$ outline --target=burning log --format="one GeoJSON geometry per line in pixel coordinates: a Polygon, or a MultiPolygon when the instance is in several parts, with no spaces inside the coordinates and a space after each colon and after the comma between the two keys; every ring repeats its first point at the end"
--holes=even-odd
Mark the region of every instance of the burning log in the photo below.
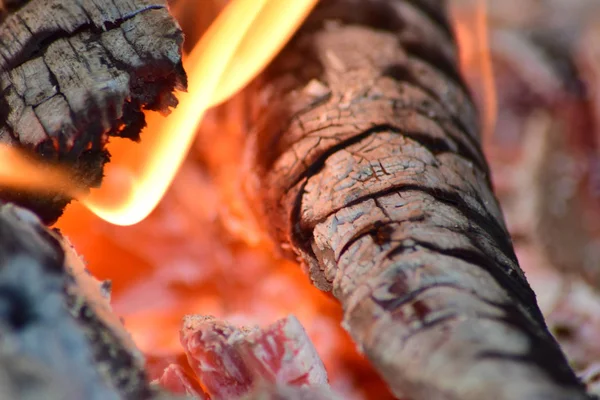
{"type": "MultiPolygon", "coordinates": [[[[122,0],[108,0],[76,2],[68,0],[32,0],[23,5],[13,1],[6,3],[21,5],[0,24],[0,111],[0,143],[24,149],[48,162],[67,166],[83,191],[100,184],[104,164],[110,158],[105,146],[110,136],[118,136],[138,140],[140,131],[145,125],[143,109],[166,111],[178,104],[172,90],[186,88],[186,78],[181,62],[182,33],[167,9],[165,0],[144,0],[133,2],[122,0]]],[[[0,192],[1,198],[19,203],[33,210],[47,222],[55,220],[70,200],[66,195],[51,193],[36,195],[5,189],[0,192]]]]}
{"type": "Polygon", "coordinates": [[[331,292],[344,305],[344,326],[397,395],[415,399],[521,399],[530,398],[585,399],[587,395],[546,326],[536,300],[518,264],[503,218],[490,186],[488,167],[480,148],[476,112],[456,66],[455,45],[440,1],[324,0],[301,31],[256,83],[260,93],[250,117],[256,128],[249,145],[249,198],[261,205],[260,216],[271,223],[270,230],[288,254],[300,257],[316,287],[331,292]]]}
{"type": "Polygon", "coordinates": [[[110,311],[106,298],[109,287],[96,281],[84,270],[82,262],[65,241],[55,233],[45,228],[37,218],[29,212],[11,205],[2,205],[0,209],[0,227],[3,239],[0,245],[0,296],[2,300],[0,327],[2,339],[0,346],[0,375],[11,378],[8,385],[2,385],[2,398],[27,398],[150,399],[154,392],[148,385],[143,367],[143,360],[117,318],[110,311]]]}

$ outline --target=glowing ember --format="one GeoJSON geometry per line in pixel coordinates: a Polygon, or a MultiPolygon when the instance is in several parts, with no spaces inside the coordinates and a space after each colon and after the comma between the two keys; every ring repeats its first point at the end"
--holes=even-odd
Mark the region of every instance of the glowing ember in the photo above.
{"type": "Polygon", "coordinates": [[[0,167],[0,180],[4,186],[37,190],[53,190],[79,199],[96,215],[116,225],[130,225],[140,222],[154,209],[164,195],[189,150],[199,124],[207,109],[224,101],[242,88],[264,68],[292,36],[318,0],[296,0],[292,2],[282,2],[278,0],[234,0],[225,8],[184,61],[189,78],[189,93],[180,93],[179,105],[168,119],[156,113],[147,113],[147,123],[153,132],[146,132],[140,145],[134,146],[124,141],[116,142],[111,145],[113,163],[107,166],[102,189],[95,190],[90,196],[84,197],[66,171],[54,167],[35,162],[19,152],[8,147],[0,148],[0,155],[4,161],[0,167]]]}
{"type": "Polygon", "coordinates": [[[180,94],[180,104],[169,118],[162,119],[156,114],[148,115],[148,124],[154,132],[146,132],[142,145],[111,148],[115,162],[106,168],[107,177],[102,189],[83,200],[85,205],[102,218],[116,225],[131,225],[143,220],[156,206],[168,188],[190,147],[198,125],[206,109],[226,99],[240,89],[267,65],[289,39],[318,0],[296,0],[292,2],[282,2],[278,0],[234,0],[225,8],[184,62],[189,75],[189,94],[180,94]]]}

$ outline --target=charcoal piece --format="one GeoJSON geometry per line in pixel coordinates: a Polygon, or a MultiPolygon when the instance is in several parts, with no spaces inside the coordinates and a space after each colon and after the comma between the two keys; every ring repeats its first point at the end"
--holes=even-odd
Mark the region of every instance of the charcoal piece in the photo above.
{"type": "MultiPolygon", "coordinates": [[[[166,112],[178,103],[172,91],[185,88],[187,84],[181,61],[182,31],[167,10],[166,0],[140,0],[135,2],[124,0],[31,0],[8,15],[0,25],[0,144],[18,147],[52,165],[66,166],[74,176],[74,181],[83,190],[100,185],[104,165],[110,158],[105,146],[109,137],[118,136],[138,140],[140,131],[145,126],[144,109],[166,112]]],[[[55,220],[70,200],[66,195],[58,193],[37,193],[9,190],[5,187],[0,192],[0,198],[21,204],[33,210],[47,222],[55,220]]]]}

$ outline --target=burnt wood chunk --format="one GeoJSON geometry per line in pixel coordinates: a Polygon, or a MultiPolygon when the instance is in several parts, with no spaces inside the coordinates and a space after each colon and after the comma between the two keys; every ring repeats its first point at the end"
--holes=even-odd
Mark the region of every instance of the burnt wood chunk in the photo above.
{"type": "Polygon", "coordinates": [[[333,294],[344,305],[344,326],[398,398],[472,400],[491,398],[500,400],[535,399],[575,400],[589,398],[548,329],[533,293],[517,261],[502,214],[491,188],[487,163],[481,150],[477,112],[457,68],[457,53],[442,0],[323,0],[294,39],[254,84],[249,119],[255,130],[249,141],[250,177],[246,181],[248,195],[275,237],[290,256],[300,258],[316,286],[333,294]]]}
{"type": "MultiPolygon", "coordinates": [[[[52,163],[69,167],[82,189],[100,185],[104,163],[110,158],[105,146],[110,135],[138,140],[140,131],[145,125],[143,109],[166,111],[178,104],[172,91],[185,88],[187,83],[181,62],[182,31],[169,13],[165,0],[31,0],[13,9],[0,25],[0,143],[21,148],[52,163]]],[[[0,196],[32,208],[47,222],[56,219],[70,199],[53,193],[43,195],[2,190],[0,196]]]]}
{"type": "Polygon", "coordinates": [[[0,205],[0,321],[0,376],[11,378],[0,386],[0,399],[148,399],[154,396],[144,373],[142,359],[117,317],[111,313],[107,298],[109,286],[94,279],[84,268],[83,262],[57,233],[47,229],[33,213],[10,204],[0,205]]]}

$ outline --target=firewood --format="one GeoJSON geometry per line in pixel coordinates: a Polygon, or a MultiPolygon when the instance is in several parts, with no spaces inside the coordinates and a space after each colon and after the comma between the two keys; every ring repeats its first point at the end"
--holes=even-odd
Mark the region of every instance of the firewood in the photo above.
{"type": "Polygon", "coordinates": [[[159,393],[149,386],[143,366],[143,359],[117,317],[111,311],[106,299],[109,286],[96,280],[84,269],[82,261],[58,234],[45,228],[37,217],[28,211],[9,204],[0,206],[0,229],[2,236],[0,243],[0,335],[2,339],[0,345],[0,399],[158,399],[159,393]]]}
{"type": "MultiPolygon", "coordinates": [[[[204,394],[194,379],[175,366],[170,366],[160,382],[164,387],[187,397],[180,397],[163,391],[148,382],[143,359],[120,320],[112,311],[109,304],[110,284],[95,280],[84,267],[84,263],[67,241],[56,231],[50,230],[31,212],[11,204],[0,205],[0,305],[0,399],[95,400],[167,400],[202,399],[204,394]]],[[[287,318],[264,330],[245,332],[236,348],[252,368],[262,368],[270,362],[280,362],[273,371],[263,372],[245,394],[245,399],[336,399],[324,381],[325,373],[322,365],[298,321],[293,318],[287,318]],[[268,346],[273,338],[283,353],[269,352],[268,346]],[[289,357],[290,352],[299,352],[293,357],[289,357]],[[275,353],[275,358],[267,358],[275,353]]]]}
{"type": "Polygon", "coordinates": [[[287,254],[299,257],[316,286],[331,293],[344,305],[344,326],[399,399],[580,399],[589,398],[548,329],[517,259],[500,209],[491,189],[487,163],[481,151],[476,111],[457,68],[455,45],[443,9],[445,2],[438,0],[324,0],[298,34],[254,85],[249,121],[255,127],[248,146],[247,195],[287,254]]]}
{"type": "MultiPolygon", "coordinates": [[[[0,144],[18,147],[53,164],[65,165],[72,171],[79,186],[84,190],[100,184],[104,164],[110,158],[105,146],[110,135],[138,140],[140,131],[145,125],[143,109],[166,111],[178,104],[172,90],[186,88],[186,78],[181,62],[182,32],[168,11],[165,0],[142,0],[134,2],[123,0],[31,0],[7,16],[0,25],[0,144]]],[[[14,201],[36,211],[46,222],[56,220],[70,199],[64,195],[53,193],[42,194],[22,193],[5,189],[0,192],[0,198],[14,201]]]]}

